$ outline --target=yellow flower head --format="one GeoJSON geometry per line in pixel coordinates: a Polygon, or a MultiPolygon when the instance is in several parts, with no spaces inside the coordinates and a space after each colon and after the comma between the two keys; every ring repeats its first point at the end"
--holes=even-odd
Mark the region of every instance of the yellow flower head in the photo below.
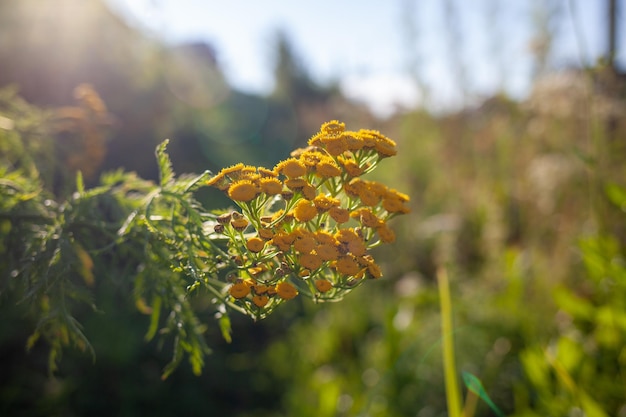
{"type": "Polygon", "coordinates": [[[372,185],[368,183],[358,191],[359,198],[364,205],[372,207],[377,205],[381,199],[381,195],[377,191],[372,185]]]}
{"type": "Polygon", "coordinates": [[[307,253],[300,255],[299,260],[300,265],[312,271],[318,269],[322,265],[323,261],[317,254],[313,253],[307,253]]]}
{"type": "Polygon", "coordinates": [[[289,159],[282,161],[277,164],[275,168],[275,172],[282,174],[290,178],[296,178],[302,176],[306,174],[306,166],[301,162],[297,159],[293,158],[289,158],[289,159]]]}
{"type": "Polygon", "coordinates": [[[335,263],[335,267],[338,272],[344,275],[348,276],[352,276],[357,274],[361,269],[354,257],[349,255],[345,255],[338,258],[335,263]]]}
{"type": "Polygon", "coordinates": [[[357,219],[362,225],[366,227],[375,228],[379,226],[382,221],[368,208],[363,207],[355,211],[350,214],[351,217],[357,219]]]}
{"type": "Polygon", "coordinates": [[[374,148],[378,153],[382,157],[386,157],[393,156],[397,154],[396,143],[392,140],[386,137],[378,132],[374,132],[375,139],[375,143],[374,148]]]}
{"type": "Polygon", "coordinates": [[[310,147],[299,156],[300,161],[308,168],[313,168],[317,166],[323,158],[327,157],[327,156],[314,147],[310,147]]]}
{"type": "Polygon", "coordinates": [[[404,214],[410,212],[410,210],[404,203],[401,199],[389,195],[382,199],[384,200],[382,205],[385,210],[390,213],[402,213],[404,214]]]}
{"type": "Polygon", "coordinates": [[[282,183],[278,179],[269,177],[264,177],[259,180],[259,184],[261,191],[269,195],[276,195],[281,193],[283,188],[282,183]]]}
{"type": "Polygon", "coordinates": [[[347,143],[345,139],[341,135],[336,137],[322,137],[321,141],[324,147],[329,155],[336,156],[340,155],[348,149],[347,143]]]}
{"type": "Polygon", "coordinates": [[[261,252],[263,250],[265,243],[265,241],[258,237],[252,237],[247,240],[246,245],[247,249],[255,253],[261,252]]]}
{"type": "Polygon", "coordinates": [[[276,287],[276,291],[279,297],[280,297],[285,300],[289,300],[297,296],[298,292],[296,288],[291,284],[287,282],[280,282],[276,287]]]}
{"type": "Polygon", "coordinates": [[[349,196],[354,197],[358,197],[361,190],[365,188],[366,188],[366,182],[362,180],[359,178],[353,178],[353,179],[348,182],[348,183],[344,185],[344,190],[349,196]]]}
{"type": "Polygon", "coordinates": [[[321,127],[321,132],[327,134],[333,135],[337,135],[345,131],[345,123],[340,122],[336,120],[332,120],[323,124],[321,127]]]}
{"type": "Polygon", "coordinates": [[[257,307],[261,308],[265,306],[269,301],[269,297],[266,295],[255,295],[254,297],[253,295],[252,301],[257,307]]]}
{"type": "Polygon", "coordinates": [[[209,179],[206,183],[209,186],[213,186],[217,188],[221,191],[226,191],[228,188],[231,182],[222,172],[221,172],[209,179]]]}
{"type": "Polygon", "coordinates": [[[328,244],[334,246],[337,242],[333,235],[326,231],[322,230],[318,230],[314,233],[314,237],[320,245],[324,244],[328,244]]]}
{"type": "Polygon", "coordinates": [[[247,219],[243,217],[241,217],[233,218],[231,221],[231,226],[236,229],[235,230],[239,231],[243,231],[247,227],[249,223],[247,219]]]}
{"type": "Polygon", "coordinates": [[[332,207],[328,212],[329,216],[339,224],[348,222],[350,218],[349,215],[349,211],[343,208],[339,207],[332,207]]]}
{"type": "Polygon", "coordinates": [[[360,239],[356,240],[352,240],[348,242],[347,241],[347,246],[350,253],[351,253],[355,256],[362,256],[366,254],[366,246],[364,241],[360,239]]]}
{"type": "Polygon", "coordinates": [[[353,151],[357,151],[363,148],[364,144],[363,140],[358,133],[352,132],[346,132],[341,136],[343,136],[347,146],[348,150],[353,151]]]}
{"type": "Polygon", "coordinates": [[[305,237],[299,238],[294,241],[293,245],[296,250],[302,253],[310,253],[314,249],[315,249],[317,245],[317,241],[311,236],[307,236],[305,237]]]}
{"type": "Polygon", "coordinates": [[[275,234],[272,239],[272,244],[276,246],[283,251],[288,251],[291,247],[291,246],[295,239],[295,235],[281,231],[275,234]]]}
{"type": "Polygon", "coordinates": [[[374,148],[376,143],[376,137],[373,135],[371,130],[369,130],[361,129],[358,133],[360,138],[363,140],[364,148],[374,148]]]}
{"type": "Polygon", "coordinates": [[[316,188],[312,185],[307,183],[303,186],[301,190],[300,190],[303,196],[308,200],[313,200],[316,196],[316,188]]]}
{"type": "Polygon", "coordinates": [[[272,238],[274,235],[273,231],[270,229],[260,228],[258,231],[258,235],[263,239],[267,240],[272,239],[272,238]]]}
{"type": "Polygon", "coordinates": [[[378,278],[382,277],[382,272],[380,268],[376,263],[372,262],[370,263],[369,263],[367,267],[367,271],[372,277],[377,279],[378,278]]]}
{"type": "Polygon", "coordinates": [[[259,174],[262,178],[270,178],[275,177],[278,175],[274,171],[263,167],[258,167],[257,170],[259,174]]]}
{"type": "Polygon", "coordinates": [[[315,248],[315,251],[319,257],[323,261],[331,261],[336,260],[339,256],[339,252],[335,246],[331,244],[325,243],[321,244],[315,248]]]}
{"type": "Polygon", "coordinates": [[[376,230],[381,241],[385,243],[391,243],[395,241],[395,234],[384,222],[383,224],[376,228],[376,230]]]}
{"type": "Polygon", "coordinates": [[[325,212],[329,210],[333,207],[338,207],[340,203],[338,199],[321,194],[316,196],[313,200],[313,202],[318,211],[321,213],[325,212]]]}
{"type": "Polygon", "coordinates": [[[307,181],[301,178],[290,178],[285,181],[285,185],[291,190],[295,191],[301,189],[308,184],[307,181]]]}
{"type": "Polygon", "coordinates": [[[226,168],[222,169],[218,175],[220,174],[225,176],[238,175],[239,172],[243,169],[245,165],[243,163],[239,163],[226,168]]]}
{"type": "Polygon", "coordinates": [[[354,159],[348,158],[341,155],[337,157],[337,158],[340,163],[349,176],[353,177],[357,177],[363,174],[363,169],[358,165],[354,159]]]}
{"type": "Polygon", "coordinates": [[[255,294],[260,295],[267,293],[270,287],[264,284],[257,284],[253,286],[253,287],[255,294]]]}
{"type": "Polygon", "coordinates": [[[216,219],[218,223],[223,225],[229,223],[232,217],[232,212],[226,212],[228,213],[224,213],[218,216],[216,219]]]}
{"type": "Polygon", "coordinates": [[[229,289],[229,294],[235,298],[238,299],[245,298],[250,292],[250,286],[243,282],[237,282],[232,285],[229,289]]]}
{"type": "Polygon", "coordinates": [[[354,231],[355,230],[351,228],[349,229],[341,229],[336,232],[334,236],[337,240],[338,241],[342,243],[348,243],[354,241],[358,241],[362,239],[358,236],[358,234],[354,231]]]}
{"type": "Polygon", "coordinates": [[[323,293],[327,292],[332,289],[332,283],[329,281],[324,279],[320,279],[315,281],[315,286],[317,290],[323,293]]]}
{"type": "Polygon", "coordinates": [[[317,215],[317,211],[314,204],[312,202],[305,200],[300,200],[296,205],[293,211],[295,217],[299,222],[304,222],[308,221],[312,219],[317,215]]]}
{"type": "Polygon", "coordinates": [[[253,200],[258,194],[259,190],[255,184],[248,180],[241,180],[234,183],[230,186],[228,190],[228,194],[231,199],[235,201],[247,202],[253,200]]]}
{"type": "Polygon", "coordinates": [[[323,178],[328,178],[335,177],[341,175],[341,171],[334,161],[329,157],[325,157],[319,161],[319,162],[316,166],[316,174],[323,178]]]}

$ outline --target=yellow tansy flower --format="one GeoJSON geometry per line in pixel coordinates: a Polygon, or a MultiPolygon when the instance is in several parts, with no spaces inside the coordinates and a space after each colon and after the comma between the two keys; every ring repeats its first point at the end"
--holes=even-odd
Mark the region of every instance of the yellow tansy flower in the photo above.
{"type": "Polygon", "coordinates": [[[293,211],[294,215],[297,220],[301,222],[305,222],[310,220],[314,218],[317,214],[317,210],[312,202],[305,200],[300,200],[296,205],[293,211]]]}
{"type": "Polygon", "coordinates": [[[253,287],[255,294],[260,295],[267,293],[270,287],[264,284],[257,284],[253,286],[253,287]]]}
{"type": "Polygon", "coordinates": [[[307,253],[300,255],[299,260],[300,265],[310,270],[314,270],[320,267],[323,262],[321,258],[316,254],[314,253],[307,253]]]}
{"type": "Polygon", "coordinates": [[[321,194],[316,196],[313,200],[314,205],[320,213],[325,212],[334,207],[338,207],[340,203],[338,199],[321,194]]]}
{"type": "Polygon", "coordinates": [[[367,268],[367,272],[374,278],[378,278],[382,277],[382,272],[380,268],[376,263],[372,262],[368,264],[367,268]]]}
{"type": "Polygon", "coordinates": [[[388,198],[383,198],[383,202],[382,205],[385,210],[390,213],[407,213],[411,211],[400,199],[391,197],[386,197],[388,198]]]}
{"type": "Polygon", "coordinates": [[[269,297],[266,295],[255,295],[254,297],[253,295],[252,301],[257,307],[261,308],[265,306],[269,301],[269,297]]]}
{"type": "Polygon", "coordinates": [[[366,254],[366,246],[364,241],[360,239],[356,240],[352,240],[348,242],[347,243],[348,250],[355,256],[361,256],[366,254]]]}
{"type": "Polygon", "coordinates": [[[307,185],[307,181],[301,178],[290,178],[285,181],[285,185],[291,190],[296,191],[301,189],[307,185]]]}
{"type": "Polygon", "coordinates": [[[328,157],[324,157],[316,166],[316,174],[323,178],[329,178],[341,175],[341,171],[334,161],[328,157]]]}
{"type": "Polygon", "coordinates": [[[269,195],[276,195],[281,193],[283,189],[282,183],[276,178],[267,177],[259,179],[259,184],[261,191],[269,195]]]}
{"type": "Polygon", "coordinates": [[[287,282],[280,282],[276,287],[276,291],[279,297],[280,297],[285,300],[289,300],[297,296],[298,292],[296,288],[291,284],[287,282]]]}
{"type": "Polygon", "coordinates": [[[301,190],[300,190],[303,196],[308,200],[313,200],[316,196],[316,188],[310,184],[309,185],[308,183],[303,186],[301,190]]]}
{"type": "Polygon", "coordinates": [[[317,290],[323,293],[327,292],[332,289],[332,283],[329,281],[324,279],[320,279],[315,281],[315,286],[317,290]]]}
{"type": "Polygon", "coordinates": [[[278,232],[273,236],[272,240],[272,244],[276,246],[283,251],[287,251],[291,248],[291,244],[294,242],[295,238],[290,234],[283,232],[278,232]]]}
{"type": "Polygon", "coordinates": [[[394,242],[396,237],[394,232],[387,225],[383,223],[382,225],[376,228],[376,230],[378,234],[381,241],[385,243],[390,243],[394,242]]]}
{"type": "Polygon", "coordinates": [[[341,155],[337,157],[340,163],[349,176],[353,177],[357,177],[363,174],[363,169],[357,164],[355,160],[348,158],[342,157],[341,155]]]}
{"type": "Polygon", "coordinates": [[[324,133],[331,134],[335,134],[333,135],[339,134],[345,131],[345,123],[340,122],[336,120],[332,120],[321,125],[321,132],[324,133]]]}
{"type": "Polygon", "coordinates": [[[258,230],[258,235],[263,239],[267,240],[272,239],[272,238],[274,235],[273,231],[270,229],[264,229],[262,228],[258,230]]]}
{"type": "Polygon", "coordinates": [[[369,186],[365,186],[360,189],[358,193],[359,198],[364,205],[372,207],[377,205],[381,201],[381,196],[373,189],[369,186]]]}
{"type": "Polygon", "coordinates": [[[317,245],[317,241],[311,236],[307,236],[302,238],[296,239],[293,244],[294,248],[298,251],[302,253],[310,253],[314,249],[315,249],[317,245]]]}
{"type": "Polygon", "coordinates": [[[247,249],[253,252],[257,253],[262,251],[264,247],[265,243],[261,238],[257,237],[252,237],[247,240],[246,245],[247,249]]]}
{"type": "Polygon", "coordinates": [[[338,258],[335,263],[335,267],[338,272],[344,275],[349,276],[355,275],[359,272],[361,268],[353,256],[347,255],[338,258]]]}
{"type": "Polygon", "coordinates": [[[277,175],[277,173],[272,170],[263,167],[259,167],[257,168],[259,175],[260,173],[261,177],[276,177],[277,175]]]}
{"type": "Polygon", "coordinates": [[[361,239],[358,235],[354,230],[355,229],[349,228],[351,229],[341,229],[336,232],[334,236],[336,240],[342,243],[349,243],[349,242],[361,240],[361,239]]]}
{"type": "Polygon", "coordinates": [[[322,142],[326,151],[332,156],[336,156],[340,155],[348,149],[347,144],[344,138],[340,136],[336,137],[330,137],[322,138],[322,142]]]}
{"type": "Polygon", "coordinates": [[[231,199],[235,201],[240,201],[245,202],[250,201],[256,197],[259,191],[255,184],[248,180],[241,180],[234,183],[230,186],[228,190],[228,194],[231,199]]]}
{"type": "Polygon", "coordinates": [[[361,224],[366,227],[374,228],[380,225],[381,221],[369,208],[361,208],[349,214],[352,218],[358,219],[361,224]]]}
{"type": "Polygon", "coordinates": [[[353,151],[353,152],[361,149],[364,147],[364,143],[362,139],[357,133],[353,132],[344,132],[343,135],[342,135],[346,143],[348,150],[353,151]]]}
{"type": "Polygon", "coordinates": [[[337,248],[331,244],[325,243],[321,244],[315,248],[315,251],[319,257],[323,261],[331,261],[336,260],[339,256],[339,252],[337,248]]]}
{"type": "Polygon", "coordinates": [[[250,292],[250,288],[246,283],[242,282],[237,282],[232,285],[229,289],[229,294],[235,298],[238,299],[245,298],[250,292]]]}
{"type": "Polygon", "coordinates": [[[233,218],[231,221],[231,226],[236,229],[234,230],[241,231],[245,230],[249,223],[247,219],[243,217],[236,217],[238,218],[233,218]]]}
{"type": "Polygon", "coordinates": [[[319,244],[325,244],[334,245],[336,244],[336,240],[332,234],[326,231],[322,230],[317,230],[314,234],[314,238],[316,239],[319,244]]]}
{"type": "Polygon", "coordinates": [[[238,163],[236,164],[226,168],[222,169],[219,174],[221,174],[226,176],[238,173],[243,169],[245,165],[242,163],[238,163]]]}
{"type": "Polygon", "coordinates": [[[306,166],[302,162],[297,159],[293,158],[289,158],[289,159],[282,161],[276,165],[275,170],[278,173],[280,173],[290,178],[296,178],[302,176],[306,174],[306,166]]]}
{"type": "Polygon", "coordinates": [[[328,212],[328,213],[332,219],[339,223],[339,224],[348,222],[350,218],[349,215],[349,211],[345,209],[338,207],[332,207],[328,212]]]}
{"type": "Polygon", "coordinates": [[[380,156],[385,157],[393,156],[397,154],[396,143],[392,140],[388,138],[377,132],[375,145],[374,148],[380,156]]]}
{"type": "Polygon", "coordinates": [[[299,157],[300,161],[308,168],[314,169],[324,158],[327,158],[327,155],[323,153],[317,148],[313,147],[308,147],[299,157]]]}

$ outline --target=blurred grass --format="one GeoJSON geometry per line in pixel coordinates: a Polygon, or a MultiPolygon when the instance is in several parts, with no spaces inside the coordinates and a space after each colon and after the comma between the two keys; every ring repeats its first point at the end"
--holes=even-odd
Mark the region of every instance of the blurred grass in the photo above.
{"type": "MultiPolygon", "coordinates": [[[[0,350],[4,372],[0,375],[0,415],[191,415],[211,413],[236,416],[333,416],[430,417],[447,415],[443,348],[447,334],[454,334],[457,382],[464,371],[477,376],[491,399],[507,416],[526,417],[553,415],[626,416],[626,224],[624,217],[626,174],[626,90],[623,80],[603,67],[551,73],[537,80],[528,98],[520,101],[497,95],[454,114],[436,115],[417,109],[378,121],[356,106],[351,106],[333,90],[315,92],[323,97],[258,97],[230,91],[213,66],[207,74],[218,77],[219,103],[202,109],[173,100],[168,85],[183,67],[161,68],[173,55],[151,42],[149,55],[123,55],[124,65],[108,77],[100,73],[94,85],[121,124],[106,125],[114,139],[105,142],[103,132],[80,133],[80,123],[53,132],[48,123],[69,121],[31,107],[8,90],[1,91],[0,159],[19,146],[24,173],[39,169],[46,187],[60,194],[73,192],[73,177],[64,161],[109,168],[124,165],[147,176],[154,171],[152,148],[169,135],[176,172],[216,169],[239,161],[270,166],[304,141],[322,121],[340,117],[350,128],[376,128],[398,142],[399,154],[391,161],[383,161],[374,176],[411,196],[412,213],[392,222],[398,241],[374,254],[383,261],[384,278],[368,283],[337,304],[321,305],[293,302],[260,324],[233,316],[233,344],[224,343],[209,311],[203,312],[215,350],[202,377],[196,378],[184,366],[163,383],[158,376],[170,348],[142,342],[148,319],[137,313],[124,280],[136,272],[133,263],[98,265],[95,283],[111,278],[115,287],[97,293],[98,312],[84,312],[83,323],[97,355],[96,365],[76,351],[67,353],[56,380],[46,380],[45,351],[40,345],[25,355],[26,328],[34,327],[24,316],[24,306],[14,306],[1,294],[0,350]],[[444,264],[449,268],[452,330],[443,330],[436,269],[444,264]],[[95,145],[94,159],[73,158],[89,137],[95,145]],[[124,78],[124,72],[144,75],[124,78]],[[106,160],[99,152],[106,143],[106,160]],[[17,127],[6,129],[8,119],[17,127]]],[[[81,77],[94,71],[84,71],[47,90],[23,81],[31,100],[44,93],[44,104],[58,104],[81,77]]],[[[21,57],[46,80],[46,67],[37,61],[43,53],[21,57]]],[[[475,416],[494,415],[487,403],[476,401],[475,416]]],[[[16,60],[8,77],[24,74],[16,60]]],[[[208,204],[222,205],[216,196],[206,196],[208,204]]],[[[83,116],[97,113],[83,103],[83,116]]],[[[85,49],[101,50],[85,40],[85,49]]],[[[17,42],[6,55],[17,54],[17,42]]]]}

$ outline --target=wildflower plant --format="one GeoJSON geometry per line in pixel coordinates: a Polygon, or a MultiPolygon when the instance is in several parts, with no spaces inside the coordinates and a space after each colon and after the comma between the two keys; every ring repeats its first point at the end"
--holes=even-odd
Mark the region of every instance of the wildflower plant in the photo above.
{"type": "Polygon", "coordinates": [[[408,212],[408,196],[377,182],[364,180],[360,176],[373,170],[380,161],[396,154],[395,142],[376,131],[364,130],[356,132],[346,131],[343,123],[332,121],[322,125],[321,130],[309,140],[309,147],[292,152],[291,157],[278,163],[273,169],[238,164],[224,169],[207,181],[208,185],[218,188],[228,195],[240,210],[226,213],[207,223],[209,240],[217,246],[224,241],[222,253],[227,284],[217,283],[216,290],[226,291],[224,299],[228,304],[255,318],[264,318],[279,305],[297,296],[304,296],[315,301],[336,301],[368,279],[379,279],[383,273],[369,251],[380,244],[393,242],[396,236],[386,223],[396,215],[408,212]]]}
{"type": "Polygon", "coordinates": [[[284,302],[304,296],[316,302],[336,301],[369,279],[379,279],[383,274],[371,253],[372,249],[384,243],[392,243],[396,237],[387,222],[396,216],[408,212],[408,196],[377,182],[365,180],[362,176],[372,171],[384,159],[396,154],[396,143],[378,132],[369,130],[346,131],[343,123],[332,121],[324,124],[305,149],[299,149],[271,169],[239,164],[223,169],[216,175],[206,172],[198,176],[175,176],[166,149],[167,141],[159,145],[156,152],[160,178],[156,185],[119,172],[105,176],[100,187],[86,191],[79,171],[77,178],[77,191],[65,203],[51,204],[45,193],[21,195],[13,180],[0,183],[1,194],[15,203],[4,208],[0,214],[0,221],[4,227],[0,242],[13,242],[13,256],[6,265],[11,277],[3,277],[2,290],[17,292],[16,296],[30,303],[38,324],[27,344],[30,348],[42,337],[51,345],[50,368],[55,368],[63,346],[72,345],[94,352],[71,310],[77,304],[86,303],[95,307],[88,293],[101,277],[107,259],[131,257],[136,265],[132,290],[137,308],[151,318],[146,340],[159,336],[172,336],[174,355],[164,372],[166,378],[187,355],[195,373],[201,373],[204,355],[210,351],[203,336],[206,327],[192,303],[194,294],[207,294],[225,339],[231,341],[229,312],[235,310],[256,320],[265,318],[284,302]],[[208,212],[194,197],[194,192],[203,187],[215,187],[233,200],[235,209],[208,212]],[[116,217],[105,219],[98,211],[102,206],[116,217]]]}

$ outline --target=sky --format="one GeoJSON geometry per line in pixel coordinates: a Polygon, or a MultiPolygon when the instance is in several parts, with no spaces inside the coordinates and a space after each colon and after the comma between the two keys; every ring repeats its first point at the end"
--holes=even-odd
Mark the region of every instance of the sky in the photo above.
{"type": "MultiPolygon", "coordinates": [[[[206,41],[216,49],[219,63],[232,86],[243,91],[265,94],[272,90],[273,45],[278,30],[285,32],[314,80],[323,84],[337,82],[347,97],[367,103],[377,115],[387,116],[398,107],[422,105],[435,110],[459,107],[501,91],[515,98],[523,98],[530,90],[534,64],[531,48],[540,16],[543,5],[557,12],[546,22],[556,36],[548,64],[555,69],[578,64],[581,58],[587,62],[594,62],[605,50],[605,0],[318,0],[314,1],[246,0],[107,0],[133,24],[172,44],[188,41],[206,41]]],[[[623,44],[617,58],[619,63],[626,63],[623,44]]],[[[620,23],[624,21],[624,0],[618,0],[620,7],[620,23]]]]}

